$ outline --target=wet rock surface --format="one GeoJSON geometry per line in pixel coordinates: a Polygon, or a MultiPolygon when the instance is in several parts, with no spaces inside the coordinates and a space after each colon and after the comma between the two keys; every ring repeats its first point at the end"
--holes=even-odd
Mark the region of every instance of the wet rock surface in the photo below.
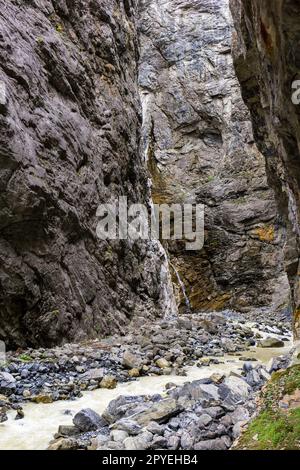
{"type": "Polygon", "coordinates": [[[160,245],[154,242],[101,241],[96,237],[97,209],[100,203],[113,202],[118,196],[126,195],[129,202],[150,203],[145,166],[139,152],[141,109],[138,95],[136,61],[138,53],[135,9],[136,1],[99,0],[74,2],[67,0],[0,0],[0,81],[1,85],[0,120],[0,172],[1,186],[0,209],[0,337],[8,348],[52,346],[122,332],[135,314],[153,318],[164,315],[172,298],[165,255],[160,245]]]}
{"type": "Polygon", "coordinates": [[[152,178],[153,200],[158,203],[200,203],[205,205],[205,245],[201,251],[187,252],[183,242],[168,242],[169,255],[172,262],[171,271],[177,290],[177,296],[181,311],[186,312],[187,302],[180,285],[184,284],[190,307],[193,311],[229,308],[249,312],[255,307],[267,306],[266,315],[273,316],[276,309],[280,313],[289,310],[289,286],[284,272],[282,248],[285,229],[277,210],[273,191],[269,189],[266,175],[264,158],[255,144],[249,111],[243,102],[231,55],[231,37],[233,29],[228,0],[211,0],[188,2],[180,0],[141,0],[139,4],[139,15],[138,22],[141,45],[141,55],[139,69],[139,83],[143,108],[143,146],[152,178]]]}
{"type": "Polygon", "coordinates": [[[300,339],[299,251],[300,179],[299,164],[300,160],[299,149],[300,136],[299,77],[299,48],[300,34],[298,20],[300,12],[300,3],[296,0],[278,3],[266,0],[231,0],[230,4],[236,30],[234,36],[233,51],[236,73],[239,80],[244,100],[251,113],[255,140],[266,161],[266,165],[269,182],[276,192],[277,202],[281,215],[284,219],[290,234],[285,250],[285,264],[292,290],[295,325],[295,332],[300,339]]]}
{"type": "MultiPolygon", "coordinates": [[[[154,450],[158,449],[175,450],[227,450],[241,434],[244,427],[257,410],[257,393],[270,378],[266,367],[255,363],[249,363],[242,368],[240,374],[231,374],[227,377],[220,377],[217,383],[213,377],[186,383],[182,386],[167,386],[165,393],[152,396],[121,396],[110,402],[101,419],[98,415],[98,427],[93,435],[80,432],[76,417],[86,413],[85,409],[74,417],[74,426],[65,433],[76,437],[70,441],[69,437],[61,437],[62,432],[61,427],[55,440],[51,442],[49,449],[66,448],[76,448],[76,441],[78,449],[117,450],[154,450]]],[[[289,363],[291,357],[281,358],[281,366],[289,363]]]]}
{"type": "MultiPolygon", "coordinates": [[[[71,344],[51,349],[27,350],[7,354],[7,363],[0,367],[0,393],[9,398],[10,403],[15,404],[24,402],[49,403],[58,400],[74,399],[80,397],[84,391],[91,391],[101,388],[113,389],[119,383],[135,380],[142,376],[153,375],[185,375],[187,367],[196,365],[204,369],[211,364],[222,364],[224,355],[238,356],[243,362],[247,359],[247,350],[274,332],[272,342],[290,341],[289,324],[267,321],[263,323],[247,323],[242,316],[231,312],[219,313],[186,315],[172,320],[161,320],[147,325],[142,318],[138,331],[137,326],[125,337],[114,336],[104,340],[97,340],[82,344],[71,344]]],[[[280,361],[274,359],[269,372],[279,367],[280,361]]],[[[249,379],[253,387],[260,383],[256,376],[249,379]]],[[[216,376],[212,379],[217,383],[221,381],[223,377],[216,376]]],[[[256,361],[254,357],[250,362],[256,361]]]]}

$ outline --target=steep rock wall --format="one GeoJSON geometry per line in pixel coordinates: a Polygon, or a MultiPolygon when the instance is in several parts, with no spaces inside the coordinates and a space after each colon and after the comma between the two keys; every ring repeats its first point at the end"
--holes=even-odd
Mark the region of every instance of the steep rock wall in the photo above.
{"type": "Polygon", "coordinates": [[[127,194],[129,201],[148,202],[147,176],[139,152],[141,112],[137,86],[137,68],[138,50],[136,30],[136,2],[132,0],[0,0],[0,83],[1,87],[0,128],[0,337],[9,347],[47,345],[105,335],[122,329],[137,315],[152,317],[167,313],[172,294],[165,254],[158,243],[99,242],[96,237],[96,211],[99,203],[111,201],[118,196],[127,194]]]}
{"type": "Polygon", "coordinates": [[[286,268],[292,289],[295,326],[295,334],[300,338],[300,303],[299,258],[300,174],[300,106],[293,103],[292,96],[295,91],[292,83],[300,78],[300,51],[299,47],[300,37],[299,19],[300,5],[297,0],[270,1],[266,0],[231,0],[231,9],[235,24],[236,32],[234,36],[235,65],[237,74],[240,81],[244,100],[250,109],[256,142],[266,159],[269,181],[276,191],[277,199],[280,210],[285,219],[294,242],[289,242],[286,248],[286,268]]]}
{"type": "MultiPolygon", "coordinates": [[[[282,246],[285,229],[277,212],[274,195],[267,183],[264,159],[254,142],[249,112],[243,102],[232,62],[231,49],[232,22],[228,0],[183,1],[179,0],[141,0],[139,27],[141,42],[141,53],[139,81],[143,106],[143,147],[153,179],[153,198],[155,202],[182,203],[203,203],[206,207],[206,239],[204,249],[200,252],[187,252],[181,243],[168,243],[168,249],[171,260],[184,284],[193,310],[211,310],[229,307],[241,311],[247,311],[256,307],[268,306],[271,312],[275,310],[284,311],[289,304],[289,288],[283,269],[282,246]]],[[[178,292],[181,310],[185,310],[185,300],[180,288],[178,292]]]]}

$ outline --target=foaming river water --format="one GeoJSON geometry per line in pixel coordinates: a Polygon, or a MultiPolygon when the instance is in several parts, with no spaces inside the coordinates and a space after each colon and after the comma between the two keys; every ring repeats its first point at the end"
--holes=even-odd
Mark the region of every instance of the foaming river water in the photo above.
{"type": "MultiPolygon", "coordinates": [[[[133,382],[120,384],[113,390],[100,389],[92,392],[85,392],[82,397],[75,401],[60,401],[49,404],[38,404],[30,403],[24,405],[25,418],[18,421],[14,420],[16,412],[9,412],[8,421],[0,425],[0,450],[45,450],[56,432],[59,425],[72,425],[72,415],[84,408],[90,408],[101,414],[105,409],[110,401],[121,395],[150,395],[160,393],[165,393],[165,385],[170,382],[181,385],[186,382],[209,377],[213,373],[219,373],[228,375],[232,372],[239,372],[244,364],[238,357],[229,356],[218,358],[224,363],[200,368],[195,366],[186,369],[187,376],[163,376],[143,377],[133,382]],[[72,414],[64,414],[68,409],[72,414]]],[[[265,364],[269,362],[271,358],[286,354],[290,351],[293,343],[286,343],[286,347],[265,349],[261,348],[253,348],[245,353],[246,358],[252,357],[265,364]]]]}

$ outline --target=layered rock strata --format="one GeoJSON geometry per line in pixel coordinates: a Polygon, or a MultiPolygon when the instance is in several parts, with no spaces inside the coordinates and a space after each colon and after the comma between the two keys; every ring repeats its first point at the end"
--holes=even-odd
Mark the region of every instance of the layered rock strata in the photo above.
{"type": "Polygon", "coordinates": [[[266,158],[269,181],[275,190],[280,211],[295,239],[295,243],[286,245],[286,267],[292,289],[295,331],[296,337],[300,336],[299,242],[300,184],[300,157],[299,153],[300,131],[299,83],[299,46],[300,36],[299,21],[300,7],[299,2],[293,0],[273,2],[265,0],[231,0],[231,8],[235,23],[236,32],[234,36],[235,67],[241,86],[244,100],[250,109],[254,130],[255,139],[260,150],[266,158]]]}
{"type": "Polygon", "coordinates": [[[289,289],[286,276],[283,270],[282,248],[285,229],[283,222],[278,215],[273,191],[269,189],[266,176],[264,159],[254,141],[249,111],[243,103],[231,56],[231,44],[232,24],[228,0],[214,0],[185,2],[179,1],[144,0],[140,2],[139,27],[141,42],[141,55],[139,71],[139,82],[143,107],[143,149],[152,177],[154,201],[158,203],[200,203],[205,205],[206,217],[205,227],[206,231],[204,250],[187,252],[183,243],[168,243],[168,249],[172,265],[173,280],[178,286],[178,301],[183,312],[189,306],[177,279],[182,280],[192,311],[229,308],[241,311],[248,311],[257,307],[268,306],[270,312],[287,310],[289,302],[289,289]]]}
{"type": "Polygon", "coordinates": [[[132,318],[138,315],[150,317],[164,316],[171,307],[172,293],[164,251],[157,242],[99,241],[96,236],[97,208],[100,203],[114,202],[119,196],[128,196],[128,202],[150,203],[144,163],[139,153],[141,113],[137,84],[137,67],[138,49],[136,29],[136,2],[131,0],[71,0],[0,0],[0,7],[0,209],[0,337],[8,347],[50,345],[123,331],[132,318]]]}

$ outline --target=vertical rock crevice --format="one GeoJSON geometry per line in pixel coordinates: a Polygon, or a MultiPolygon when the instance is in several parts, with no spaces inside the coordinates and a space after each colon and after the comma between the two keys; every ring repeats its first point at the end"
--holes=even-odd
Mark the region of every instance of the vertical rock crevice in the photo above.
{"type": "MultiPolygon", "coordinates": [[[[254,141],[250,115],[243,101],[232,61],[231,48],[232,23],[228,0],[214,0],[183,3],[179,0],[144,0],[139,3],[139,33],[141,45],[141,53],[139,69],[139,82],[143,111],[143,152],[148,154],[149,168],[152,175],[152,194],[155,203],[202,203],[206,206],[205,247],[201,252],[186,252],[184,243],[172,242],[167,245],[170,260],[183,282],[193,311],[230,308],[245,312],[265,306],[271,314],[277,311],[285,313],[289,311],[289,288],[283,265],[282,251],[285,234],[285,226],[277,211],[274,195],[267,182],[264,159],[254,141]]],[[[179,304],[181,312],[185,311],[186,303],[182,290],[179,285],[179,304]]],[[[174,283],[178,285],[177,275],[172,271],[174,283]]]]}

